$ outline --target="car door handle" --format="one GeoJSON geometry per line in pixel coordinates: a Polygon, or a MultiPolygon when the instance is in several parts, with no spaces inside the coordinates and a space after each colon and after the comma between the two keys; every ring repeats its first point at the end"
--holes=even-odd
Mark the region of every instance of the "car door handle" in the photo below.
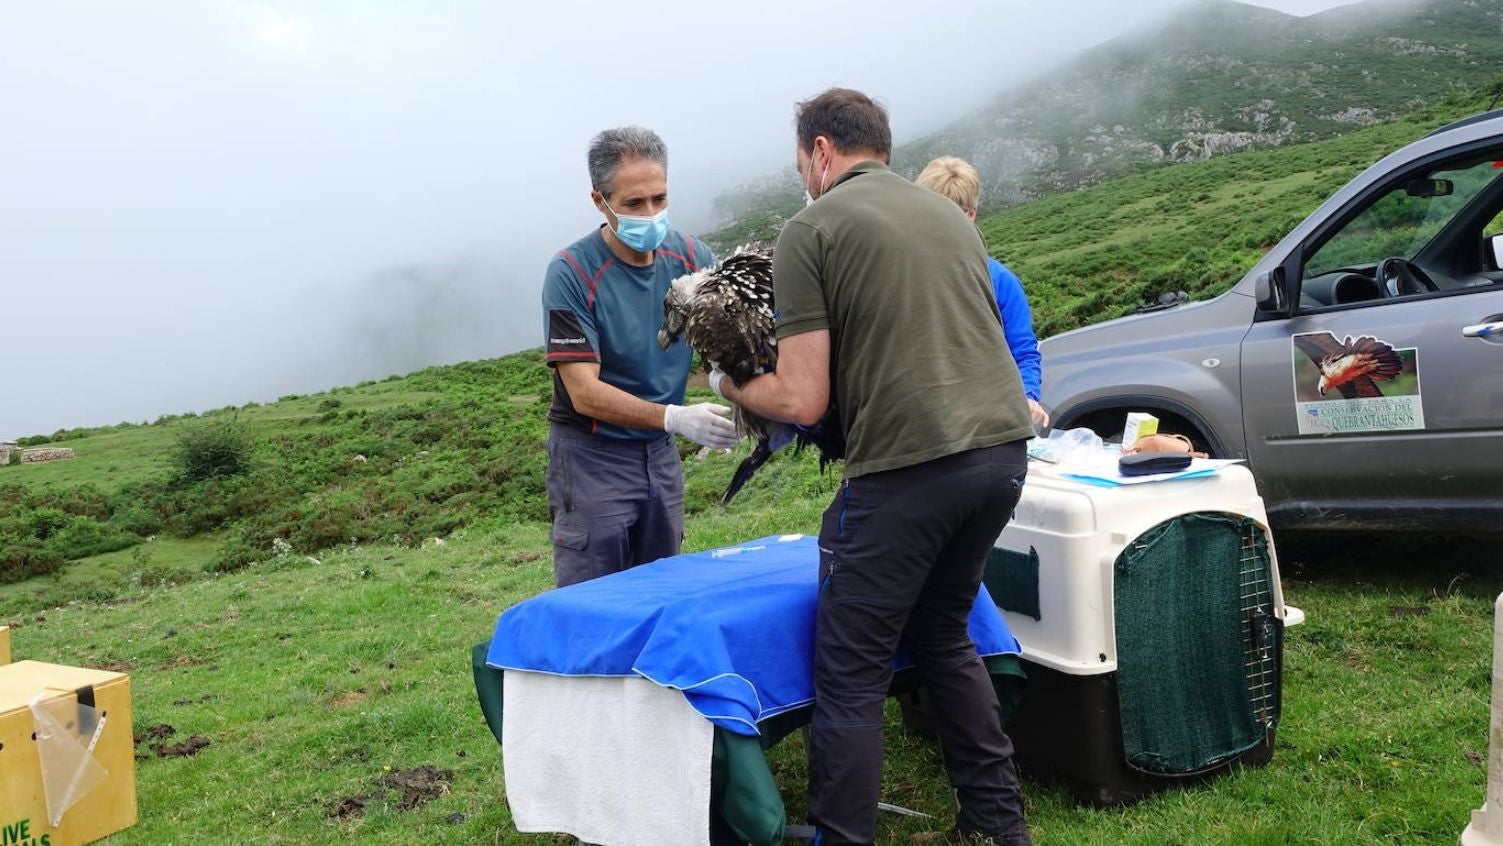
{"type": "Polygon", "coordinates": [[[1503,338],[1503,322],[1493,322],[1467,326],[1462,329],[1462,336],[1466,338],[1503,338]]]}

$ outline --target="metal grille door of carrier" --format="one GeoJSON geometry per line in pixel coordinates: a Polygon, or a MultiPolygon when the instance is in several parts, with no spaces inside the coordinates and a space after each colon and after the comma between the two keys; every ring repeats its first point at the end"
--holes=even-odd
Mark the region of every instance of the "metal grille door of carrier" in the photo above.
{"type": "Polygon", "coordinates": [[[1197,513],[1174,518],[1149,529],[1124,549],[1115,561],[1114,596],[1119,698],[1125,760],[1135,769],[1161,776],[1191,775],[1221,766],[1270,740],[1280,715],[1282,622],[1276,618],[1269,552],[1265,532],[1253,521],[1236,515],[1197,513]]]}

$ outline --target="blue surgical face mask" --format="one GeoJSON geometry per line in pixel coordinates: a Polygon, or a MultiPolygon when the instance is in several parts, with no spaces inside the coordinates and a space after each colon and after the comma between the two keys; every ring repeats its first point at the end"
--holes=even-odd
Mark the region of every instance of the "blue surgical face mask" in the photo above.
{"type": "Polygon", "coordinates": [[[615,232],[617,236],[625,245],[638,252],[646,253],[656,249],[663,243],[669,230],[668,213],[667,208],[652,216],[640,216],[622,215],[605,202],[606,207],[616,214],[618,222],[615,232]]]}

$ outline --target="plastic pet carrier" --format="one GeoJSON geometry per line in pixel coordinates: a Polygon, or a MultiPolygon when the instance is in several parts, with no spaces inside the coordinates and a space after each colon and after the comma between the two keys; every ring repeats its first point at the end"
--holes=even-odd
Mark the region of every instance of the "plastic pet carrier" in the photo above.
{"type": "Polygon", "coordinates": [[[1275,553],[1261,500],[1248,469],[1234,464],[1206,477],[1107,488],[1064,478],[1053,467],[1033,461],[1021,501],[987,561],[985,583],[1022,645],[1029,688],[1009,726],[1020,766],[1029,776],[1062,780],[1079,801],[1097,806],[1124,803],[1176,782],[1216,773],[1234,764],[1262,764],[1270,760],[1280,714],[1283,629],[1304,620],[1302,611],[1284,605],[1275,553]]]}

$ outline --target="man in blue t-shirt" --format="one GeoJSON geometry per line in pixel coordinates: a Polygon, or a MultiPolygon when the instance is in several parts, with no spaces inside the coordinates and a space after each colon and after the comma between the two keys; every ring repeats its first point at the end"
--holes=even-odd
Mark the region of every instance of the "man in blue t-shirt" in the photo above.
{"type": "Polygon", "coordinates": [[[727,407],[711,403],[682,406],[692,352],[683,341],[661,350],[657,340],[666,292],[674,278],[714,265],[715,258],[707,246],[668,227],[667,153],[657,134],[637,126],[603,131],[591,143],[588,158],[593,203],[605,220],[600,227],[558,253],[548,266],[542,294],[546,360],[553,370],[547,484],[557,586],[573,584],[678,553],[683,534],[683,476],[672,432],[711,448],[731,447],[738,439],[727,407]]]}
{"type": "MultiPolygon", "coordinates": [[[[994,258],[988,257],[987,263],[1006,341],[1021,377],[1034,425],[1048,426],[1050,416],[1041,404],[1041,356],[1032,324],[1031,311],[1021,282],[1016,275],[994,258]]],[[[974,222],[979,210],[980,184],[979,175],[972,165],[961,159],[947,156],[932,160],[914,181],[920,186],[936,192],[956,203],[974,222]]]]}

